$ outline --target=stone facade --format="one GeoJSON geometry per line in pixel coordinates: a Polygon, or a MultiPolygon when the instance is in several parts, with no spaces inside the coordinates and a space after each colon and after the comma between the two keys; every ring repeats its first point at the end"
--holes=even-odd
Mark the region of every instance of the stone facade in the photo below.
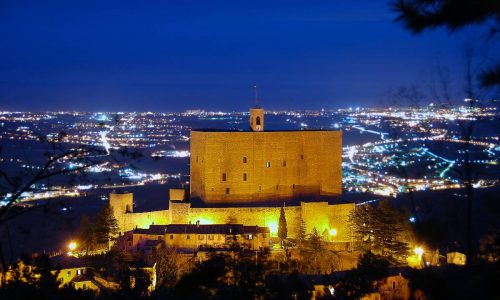
{"type": "Polygon", "coordinates": [[[250,109],[250,116],[249,120],[250,128],[253,131],[264,131],[264,109],[256,107],[250,109]]]}
{"type": "Polygon", "coordinates": [[[295,199],[317,199],[321,196],[332,196],[341,194],[341,169],[342,135],[341,131],[255,131],[243,132],[191,131],[190,184],[190,198],[199,198],[206,203],[233,203],[267,201],[284,202],[295,199]]]}

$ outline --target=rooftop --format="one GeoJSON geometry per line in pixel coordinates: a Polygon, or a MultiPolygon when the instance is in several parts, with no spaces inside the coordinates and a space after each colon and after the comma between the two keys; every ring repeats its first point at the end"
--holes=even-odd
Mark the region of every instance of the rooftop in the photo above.
{"type": "Polygon", "coordinates": [[[189,234],[248,234],[265,233],[269,233],[269,228],[265,227],[253,226],[245,226],[241,224],[214,224],[208,225],[186,224],[172,224],[170,225],[152,225],[147,229],[134,229],[132,233],[139,234],[149,234],[153,235],[174,234],[178,234],[182,233],[189,234]]]}
{"type": "Polygon", "coordinates": [[[222,129],[218,128],[202,128],[198,129],[193,129],[190,131],[203,132],[239,132],[244,133],[242,132],[251,133],[259,133],[280,132],[339,132],[342,130],[321,129],[314,129],[310,130],[306,129],[298,130],[267,130],[261,131],[241,130],[222,129]]]}
{"type": "Polygon", "coordinates": [[[63,254],[59,255],[58,255],[51,258],[50,261],[52,268],[57,269],[68,269],[86,267],[87,265],[81,258],[73,257],[75,256],[70,256],[63,254]]]}

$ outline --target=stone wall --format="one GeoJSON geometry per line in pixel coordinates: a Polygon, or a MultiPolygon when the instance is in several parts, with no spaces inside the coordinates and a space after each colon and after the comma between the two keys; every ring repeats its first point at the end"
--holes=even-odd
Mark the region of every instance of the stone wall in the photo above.
{"type": "Polygon", "coordinates": [[[191,131],[190,184],[190,192],[191,198],[199,197],[206,202],[219,202],[233,203],[238,202],[275,201],[280,202],[303,197],[326,195],[341,195],[341,171],[342,135],[341,131],[285,131],[243,132],[221,132],[191,131]]]}
{"type": "Polygon", "coordinates": [[[127,213],[123,214],[117,218],[117,222],[121,233],[131,230],[135,228],[147,228],[151,225],[157,225],[170,224],[169,210],[161,210],[159,211],[155,211],[135,213],[127,213]]]}
{"type": "MultiPolygon", "coordinates": [[[[121,208],[132,200],[132,195],[121,197],[111,196],[110,194],[110,203],[114,209],[120,232],[125,232],[137,228],[147,228],[152,224],[160,225],[169,224],[193,224],[198,221],[202,224],[224,224],[230,222],[243,224],[247,226],[257,226],[269,227],[272,235],[276,235],[279,221],[280,207],[229,207],[205,208],[191,207],[189,203],[178,201],[170,201],[169,210],[134,213],[126,212],[121,208]]],[[[288,236],[293,237],[297,236],[301,221],[305,221],[306,233],[311,233],[314,227],[326,239],[337,242],[351,242],[351,236],[350,227],[348,223],[348,216],[355,206],[353,203],[347,204],[338,204],[330,205],[326,202],[301,202],[299,206],[285,206],[285,215],[287,222],[288,236]]]]}
{"type": "MultiPolygon", "coordinates": [[[[227,208],[190,208],[189,215],[189,220],[193,223],[199,220],[200,223],[213,224],[221,224],[228,223],[228,221],[249,226],[256,226],[269,227],[272,235],[277,233],[280,211],[280,207],[229,207],[227,208]]],[[[297,232],[300,221],[300,216],[301,206],[291,206],[285,208],[285,214],[289,236],[293,236],[297,232]]]]}

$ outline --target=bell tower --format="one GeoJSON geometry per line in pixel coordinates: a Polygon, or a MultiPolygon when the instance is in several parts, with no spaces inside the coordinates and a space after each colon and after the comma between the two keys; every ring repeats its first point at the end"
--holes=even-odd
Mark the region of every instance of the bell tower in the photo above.
{"type": "Polygon", "coordinates": [[[255,105],[254,107],[250,109],[250,129],[253,131],[264,131],[264,109],[259,106],[258,99],[258,90],[256,85],[254,85],[255,93],[255,105]]]}

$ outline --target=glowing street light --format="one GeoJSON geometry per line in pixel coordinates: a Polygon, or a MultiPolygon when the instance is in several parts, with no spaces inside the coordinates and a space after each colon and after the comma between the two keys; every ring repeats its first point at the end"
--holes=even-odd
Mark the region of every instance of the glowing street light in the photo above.
{"type": "Polygon", "coordinates": [[[421,247],[417,247],[414,249],[414,253],[417,255],[418,255],[419,258],[421,258],[424,252],[423,248],[421,247]]]}
{"type": "Polygon", "coordinates": [[[77,246],[76,242],[70,242],[68,246],[69,250],[71,251],[75,250],[77,246]]]}
{"type": "Polygon", "coordinates": [[[272,235],[276,235],[278,232],[278,224],[275,222],[271,222],[268,224],[269,230],[270,228],[270,232],[272,235]]]}
{"type": "Polygon", "coordinates": [[[337,234],[337,229],[335,228],[333,228],[329,230],[329,234],[332,236],[336,236],[337,234]]]}

